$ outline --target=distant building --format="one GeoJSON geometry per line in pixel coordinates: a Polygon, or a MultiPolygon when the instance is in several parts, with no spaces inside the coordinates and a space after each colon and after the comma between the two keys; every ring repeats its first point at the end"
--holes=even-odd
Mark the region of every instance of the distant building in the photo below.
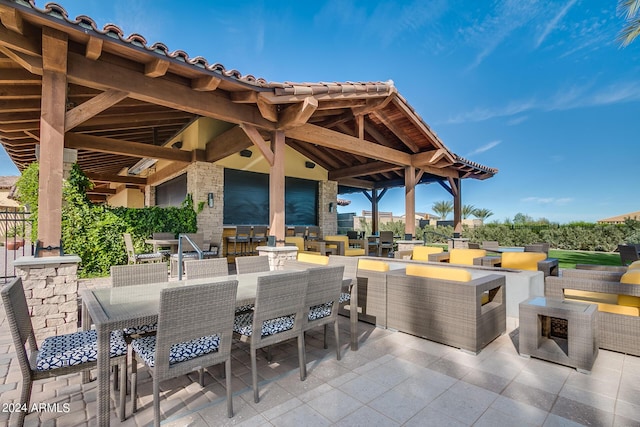
{"type": "Polygon", "coordinates": [[[13,210],[19,207],[21,205],[16,201],[9,198],[9,197],[12,192],[13,188],[19,177],[17,176],[0,176],[0,211],[13,210]]]}
{"type": "MultiPolygon", "coordinates": [[[[367,210],[363,210],[361,216],[353,216],[353,224],[354,230],[360,231],[365,230],[366,225],[371,225],[372,211],[367,210]]],[[[399,221],[406,224],[406,215],[395,215],[391,212],[382,212],[382,211],[378,213],[379,215],[379,224],[381,225],[386,223],[399,221]]],[[[432,226],[436,226],[440,219],[438,216],[428,213],[420,212],[416,212],[415,219],[416,228],[420,228],[419,224],[421,220],[426,220],[432,226]]],[[[462,223],[472,228],[478,226],[482,226],[482,220],[478,219],[463,219],[462,223]]]]}
{"type": "Polygon", "coordinates": [[[603,219],[598,220],[597,223],[604,224],[620,224],[624,223],[626,219],[640,220],[640,211],[630,213],[621,215],[603,219]]]}

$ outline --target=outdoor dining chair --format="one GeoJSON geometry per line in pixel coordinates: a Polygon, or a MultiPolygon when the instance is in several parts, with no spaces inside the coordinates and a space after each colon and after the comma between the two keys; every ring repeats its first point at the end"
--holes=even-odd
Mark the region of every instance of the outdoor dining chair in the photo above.
{"type": "Polygon", "coordinates": [[[123,233],[124,240],[129,264],[147,263],[154,262],[162,262],[164,257],[162,253],[158,252],[150,253],[146,253],[136,254],[135,251],[131,235],[130,233],[123,233]]]}
{"type": "Polygon", "coordinates": [[[200,255],[194,246],[194,244],[202,253],[202,259],[214,258],[218,256],[218,251],[217,247],[211,248],[209,244],[204,243],[204,233],[186,233],[185,235],[193,242],[193,246],[187,239],[182,239],[182,254],[178,253],[170,255],[170,272],[172,277],[175,276],[179,266],[179,259],[182,258],[183,264],[187,260],[200,259],[200,255]]]}
{"type": "Polygon", "coordinates": [[[302,329],[308,310],[305,306],[308,277],[308,271],[292,271],[284,273],[264,276],[258,278],[254,310],[236,316],[234,323],[234,331],[241,340],[249,341],[252,375],[252,383],[255,403],[259,403],[259,397],[257,373],[257,350],[275,344],[294,338],[298,339],[298,352],[300,375],[301,380],[306,379],[304,340],[304,335],[302,329]]]}
{"type": "Polygon", "coordinates": [[[618,245],[618,250],[620,254],[621,264],[624,266],[629,264],[640,259],[638,248],[634,245],[618,245]]]}
{"type": "Polygon", "coordinates": [[[250,240],[251,242],[251,253],[256,255],[258,254],[257,247],[263,245],[267,242],[267,226],[261,225],[263,226],[253,226],[253,228],[250,240]]]}
{"type": "Polygon", "coordinates": [[[234,279],[224,282],[163,289],[160,296],[157,334],[136,339],[132,343],[134,354],[131,370],[131,388],[133,404],[133,412],[137,412],[137,363],[142,362],[148,366],[153,378],[153,402],[155,426],[160,426],[160,404],[159,399],[160,385],[162,381],[180,376],[206,367],[224,363],[227,395],[227,412],[230,419],[233,415],[231,380],[231,356],[232,330],[238,282],[234,279]]]}
{"type": "Polygon", "coordinates": [[[197,260],[189,260],[184,262],[186,274],[188,280],[213,277],[225,276],[229,274],[227,257],[223,258],[216,258],[197,260]]]}
{"type": "MultiPolygon", "coordinates": [[[[166,263],[154,263],[152,264],[143,264],[131,265],[111,266],[110,270],[112,287],[119,287],[168,282],[168,275],[166,263]]],[[[129,341],[134,336],[155,332],[157,325],[156,323],[143,325],[131,326],[124,329],[125,338],[129,341]]]]}
{"type": "Polygon", "coordinates": [[[243,257],[235,258],[236,272],[238,274],[243,274],[270,271],[269,260],[267,256],[251,256],[249,257],[243,257]]]}
{"type": "MultiPolygon", "coordinates": [[[[175,234],[171,232],[156,232],[152,233],[152,240],[171,240],[175,239],[175,234]]],[[[159,247],[156,251],[162,254],[165,259],[169,257],[172,252],[170,247],[159,247]]]]}
{"type": "MultiPolygon", "coordinates": [[[[97,364],[97,334],[95,330],[83,331],[62,335],[49,337],[44,340],[39,349],[35,336],[21,278],[15,278],[0,291],[22,376],[22,386],[20,398],[20,407],[29,408],[33,383],[35,381],[71,374],[95,368],[97,364]]],[[[126,377],[127,345],[121,331],[111,332],[110,343],[110,364],[121,371],[119,389],[119,417],[122,422],[125,418],[126,377]]],[[[18,411],[16,425],[21,426],[28,411],[18,411]]]]}
{"type": "Polygon", "coordinates": [[[250,242],[251,228],[250,226],[238,225],[236,227],[236,231],[234,235],[226,237],[227,243],[227,255],[241,256],[248,255],[249,251],[248,246],[250,242]],[[230,250],[233,242],[233,251],[230,250]],[[238,245],[241,248],[238,251],[238,245]]]}
{"type": "Polygon", "coordinates": [[[309,310],[303,327],[303,331],[307,331],[316,327],[324,326],[324,340],[323,345],[325,349],[328,348],[327,337],[327,330],[329,325],[333,323],[336,348],[337,360],[341,359],[339,339],[339,329],[337,320],[344,270],[344,266],[334,266],[330,267],[317,267],[307,269],[309,273],[305,307],[309,310]]]}
{"type": "Polygon", "coordinates": [[[386,256],[389,256],[389,252],[393,252],[394,244],[393,235],[393,231],[381,231],[380,233],[378,247],[378,256],[383,256],[386,250],[386,256]]]}

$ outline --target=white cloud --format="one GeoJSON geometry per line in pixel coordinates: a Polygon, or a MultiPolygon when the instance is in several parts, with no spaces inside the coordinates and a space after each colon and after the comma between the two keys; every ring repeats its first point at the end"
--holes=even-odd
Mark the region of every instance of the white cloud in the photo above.
{"type": "MultiPolygon", "coordinates": [[[[444,124],[457,124],[471,122],[480,122],[496,118],[517,116],[517,115],[534,111],[561,111],[579,108],[593,107],[623,103],[640,101],[640,82],[633,81],[615,83],[597,89],[593,89],[595,85],[591,83],[579,87],[575,86],[560,90],[554,95],[540,99],[516,100],[503,107],[485,108],[477,108],[471,111],[460,114],[445,121],[444,124]]],[[[520,123],[523,119],[517,117],[507,123],[510,125],[520,123]]]]}
{"type": "Polygon", "coordinates": [[[575,199],[566,197],[565,198],[543,197],[538,197],[532,196],[530,197],[522,198],[520,202],[535,204],[542,204],[547,205],[551,204],[558,205],[566,205],[572,202],[575,199]]]}
{"type": "Polygon", "coordinates": [[[577,0],[569,0],[565,5],[548,23],[545,27],[542,33],[538,38],[534,47],[537,48],[543,43],[546,38],[558,25],[561,20],[567,13],[571,7],[575,4],[577,0]]]}
{"type": "Polygon", "coordinates": [[[488,143],[478,148],[465,156],[466,157],[470,157],[487,151],[490,150],[498,145],[503,141],[500,140],[496,140],[488,143]]]}

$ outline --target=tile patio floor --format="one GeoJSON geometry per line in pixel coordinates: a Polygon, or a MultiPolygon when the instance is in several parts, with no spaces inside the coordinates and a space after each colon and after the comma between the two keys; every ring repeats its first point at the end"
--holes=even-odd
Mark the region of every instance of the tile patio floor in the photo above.
{"type": "MultiPolygon", "coordinates": [[[[348,349],[348,318],[340,317],[342,361],[336,360],[333,336],[330,331],[329,349],[323,350],[321,330],[307,335],[308,378],[303,383],[299,380],[295,341],[274,347],[272,364],[267,362],[264,353],[259,353],[260,403],[253,403],[248,345],[236,343],[233,350],[234,419],[226,418],[225,391],[218,367],[209,368],[205,389],[200,389],[195,376],[183,377],[163,383],[161,406],[166,426],[215,426],[232,425],[255,426],[475,426],[640,426],[640,358],[601,350],[591,375],[578,374],[574,369],[535,359],[524,359],[517,354],[518,329],[513,329],[493,342],[477,356],[406,334],[375,328],[360,321],[359,328],[361,347],[356,353],[348,349]]],[[[32,403],[68,403],[70,411],[32,413],[26,417],[25,425],[65,427],[95,425],[95,382],[83,385],[77,374],[34,384],[32,403]]],[[[0,425],[10,425],[5,405],[18,400],[21,378],[4,314],[0,307],[0,410],[0,425]]],[[[130,401],[127,405],[127,421],[119,423],[114,409],[111,416],[113,426],[148,426],[153,420],[150,377],[142,368],[139,389],[139,411],[132,417],[130,401]]]]}

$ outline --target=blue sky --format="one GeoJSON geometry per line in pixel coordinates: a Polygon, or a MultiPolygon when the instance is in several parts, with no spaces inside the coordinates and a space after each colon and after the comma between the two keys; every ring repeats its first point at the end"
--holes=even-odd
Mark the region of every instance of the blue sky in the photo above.
{"type": "MultiPolygon", "coordinates": [[[[335,0],[324,2],[276,1],[245,2],[144,0],[58,1],[73,17],[86,13],[101,26],[114,22],[127,33],[141,33],[150,44],[160,40],[172,50],[183,49],[192,57],[200,55],[215,63],[272,81],[394,81],[397,89],[454,153],[499,170],[495,177],[486,181],[464,180],[462,186],[463,203],[489,209],[495,214],[489,220],[504,220],[518,213],[562,223],[579,220],[590,221],[640,210],[637,160],[640,156],[640,40],[623,49],[615,41],[624,19],[616,15],[616,0],[515,0],[499,1],[425,0],[388,2],[335,0]]],[[[415,210],[429,212],[434,202],[451,198],[438,184],[418,187],[415,210]]],[[[390,190],[380,202],[380,210],[404,213],[403,189],[390,190]]],[[[358,212],[371,207],[363,195],[348,195],[353,203],[339,212],[358,212]]],[[[1,175],[18,173],[4,152],[0,156],[1,175]]]]}

